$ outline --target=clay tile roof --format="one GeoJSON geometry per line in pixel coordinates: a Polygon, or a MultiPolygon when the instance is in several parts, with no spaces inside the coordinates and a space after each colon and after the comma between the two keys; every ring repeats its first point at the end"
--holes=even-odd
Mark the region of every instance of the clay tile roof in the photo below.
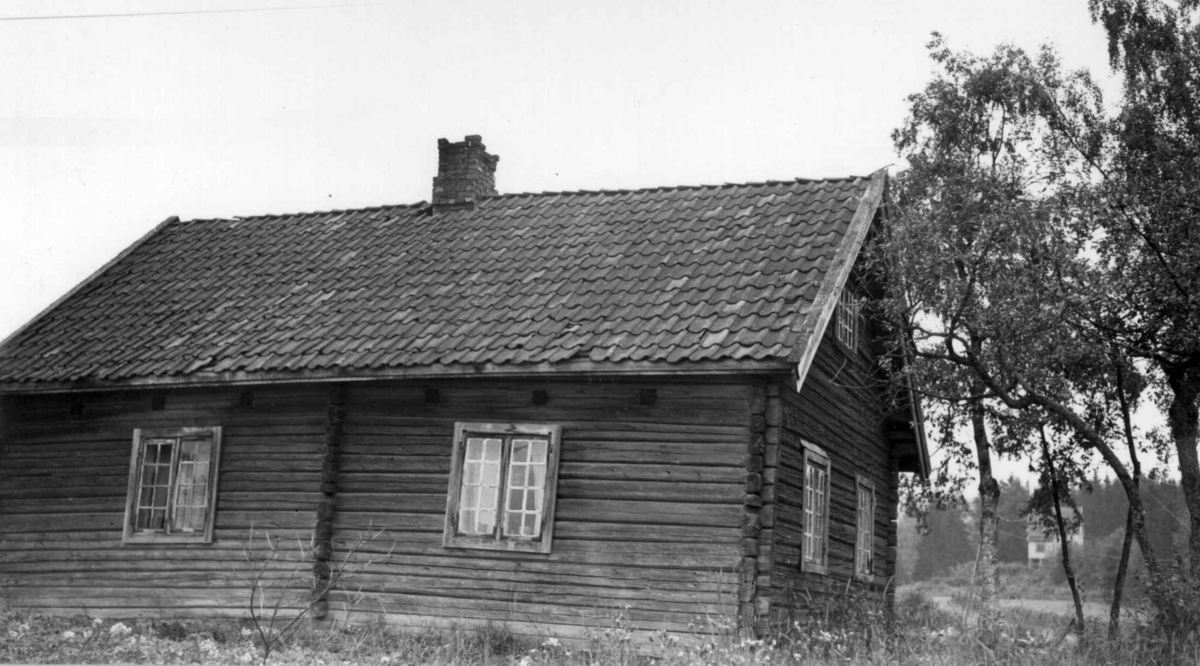
{"type": "Polygon", "coordinates": [[[795,364],[812,352],[880,201],[885,174],[875,176],[714,186],[504,195],[483,198],[474,209],[432,213],[426,204],[297,214],[166,222],[0,345],[0,387],[173,382],[205,377],[252,379],[291,373],[353,374],[463,364],[542,368],[573,361],[608,364],[636,361],[678,367],[691,363],[753,360],[795,364]]]}

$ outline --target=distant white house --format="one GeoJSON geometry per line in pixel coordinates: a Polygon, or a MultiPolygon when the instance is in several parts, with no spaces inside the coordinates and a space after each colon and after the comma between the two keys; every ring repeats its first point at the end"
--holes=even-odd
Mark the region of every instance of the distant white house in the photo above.
{"type": "MultiPolygon", "coordinates": [[[[1055,559],[1060,551],[1060,540],[1057,531],[1053,530],[1047,533],[1038,521],[1031,519],[1027,526],[1027,565],[1034,568],[1042,566],[1046,559],[1055,559]]],[[[1081,523],[1075,530],[1068,535],[1070,543],[1077,548],[1082,546],[1084,542],[1084,529],[1081,523]]]]}

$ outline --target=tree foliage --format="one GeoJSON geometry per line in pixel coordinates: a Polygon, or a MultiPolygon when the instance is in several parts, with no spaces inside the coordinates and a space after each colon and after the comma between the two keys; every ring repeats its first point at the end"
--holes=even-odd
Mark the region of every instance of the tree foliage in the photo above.
{"type": "Polygon", "coordinates": [[[926,397],[942,402],[941,441],[951,453],[961,427],[970,422],[977,434],[980,420],[968,418],[982,412],[996,452],[1033,459],[1043,457],[1036,442],[1045,427],[1061,435],[1070,445],[1057,448],[1045,464],[1054,466],[1056,482],[1082,478],[1097,456],[1116,474],[1133,508],[1133,529],[1152,578],[1161,578],[1135,480],[1115,447],[1125,442],[1121,406],[1136,401],[1142,384],[1138,366],[1102,331],[1114,319],[1107,267],[1096,261],[1098,243],[1106,240],[1094,220],[1097,165],[1105,159],[1103,107],[1099,91],[1086,73],[1064,73],[1054,52],[1045,48],[1034,58],[1013,47],[1001,47],[986,59],[951,51],[936,36],[929,49],[941,72],[919,93],[910,97],[910,115],[892,137],[909,167],[898,175],[890,233],[875,248],[891,289],[881,308],[907,345],[907,376],[926,397]]]}

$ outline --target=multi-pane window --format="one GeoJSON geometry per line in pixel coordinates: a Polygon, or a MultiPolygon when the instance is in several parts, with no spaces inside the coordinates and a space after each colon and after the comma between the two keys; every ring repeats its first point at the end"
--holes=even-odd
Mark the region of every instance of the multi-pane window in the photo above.
{"type": "Polygon", "coordinates": [[[829,458],[817,447],[804,441],[804,483],[802,501],[803,529],[801,567],[802,571],[825,573],[827,569],[830,474],[829,458]]]}
{"type": "Polygon", "coordinates": [[[127,542],[151,541],[162,542],[211,542],[221,435],[220,427],[162,430],[134,430],[123,539],[127,542]]]}
{"type": "Polygon", "coordinates": [[[857,532],[855,554],[855,575],[862,577],[870,577],[873,573],[875,494],[874,483],[864,477],[858,476],[856,481],[857,495],[857,532]]]}
{"type": "Polygon", "coordinates": [[[553,514],[561,430],[559,426],[539,424],[506,424],[460,423],[456,425],[444,540],[444,546],[544,552],[550,552],[553,525],[553,514]]]}
{"type": "Polygon", "coordinates": [[[861,303],[853,294],[852,290],[847,286],[841,293],[836,310],[835,323],[835,333],[838,340],[852,350],[857,349],[860,325],[861,303]]]}

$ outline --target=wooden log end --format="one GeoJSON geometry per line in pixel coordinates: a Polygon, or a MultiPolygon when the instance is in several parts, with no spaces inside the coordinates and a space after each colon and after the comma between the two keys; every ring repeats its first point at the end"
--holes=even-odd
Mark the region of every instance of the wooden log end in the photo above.
{"type": "Polygon", "coordinates": [[[752,456],[747,456],[745,465],[748,472],[755,473],[761,473],[764,468],[764,458],[760,455],[754,455],[752,456]]]}
{"type": "Polygon", "coordinates": [[[764,504],[761,508],[759,513],[760,523],[763,528],[769,528],[774,527],[775,521],[775,504],[764,504]]]}
{"type": "Polygon", "coordinates": [[[780,452],[781,448],[779,444],[770,444],[765,447],[764,457],[764,467],[769,468],[777,468],[780,464],[780,452]]]}

